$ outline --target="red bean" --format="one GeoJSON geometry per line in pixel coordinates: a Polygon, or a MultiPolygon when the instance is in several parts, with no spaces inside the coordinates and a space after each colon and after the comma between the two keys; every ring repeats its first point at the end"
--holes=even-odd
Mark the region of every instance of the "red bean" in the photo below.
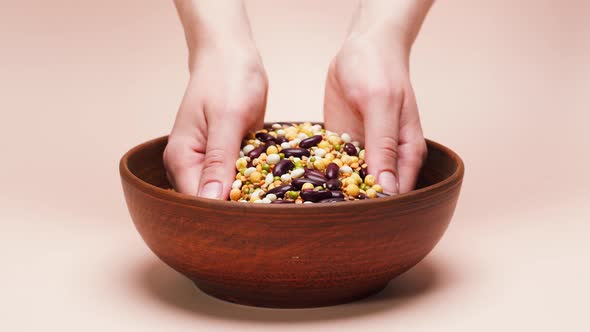
{"type": "Polygon", "coordinates": [[[264,132],[259,132],[255,134],[255,136],[256,138],[263,142],[268,142],[266,141],[274,140],[275,138],[269,134],[264,132]]]}
{"type": "Polygon", "coordinates": [[[343,198],[345,197],[343,193],[341,191],[337,190],[333,190],[331,191],[332,197],[333,198],[343,198]]]}
{"type": "Polygon", "coordinates": [[[361,168],[358,173],[362,180],[364,181],[364,180],[366,176],[366,170],[363,168],[361,168]]]}
{"type": "Polygon", "coordinates": [[[326,176],[321,172],[317,170],[308,168],[305,168],[305,175],[307,176],[312,175],[323,179],[326,180],[326,176]]]}
{"type": "Polygon", "coordinates": [[[247,156],[251,158],[251,159],[258,158],[262,153],[266,151],[266,147],[264,146],[260,146],[248,152],[247,156]]]}
{"type": "Polygon", "coordinates": [[[326,179],[322,177],[320,177],[314,174],[310,174],[305,176],[304,175],[304,179],[309,179],[315,181],[322,184],[319,185],[324,185],[324,184],[326,181],[326,179]]]}
{"type": "Polygon", "coordinates": [[[332,198],[332,195],[330,191],[326,190],[318,190],[318,191],[311,189],[308,189],[300,191],[300,195],[303,200],[306,201],[317,202],[324,199],[331,198],[332,198]]]}
{"type": "Polygon", "coordinates": [[[339,169],[340,169],[338,165],[334,163],[329,163],[326,168],[326,177],[329,179],[335,179],[338,177],[339,173],[339,169]]]}
{"type": "Polygon", "coordinates": [[[273,175],[276,176],[281,176],[289,171],[294,168],[294,163],[287,159],[283,159],[276,164],[273,170],[273,175]]]}
{"type": "Polygon", "coordinates": [[[322,135],[316,135],[302,140],[299,144],[300,147],[303,148],[310,148],[314,146],[315,146],[322,141],[322,135]]]}
{"type": "Polygon", "coordinates": [[[296,202],[293,200],[281,199],[283,200],[276,200],[270,203],[273,204],[292,204],[296,202]]]}
{"type": "Polygon", "coordinates": [[[332,190],[340,190],[342,185],[341,181],[338,179],[331,179],[326,182],[326,188],[332,190]]]}
{"type": "Polygon", "coordinates": [[[344,146],[344,150],[348,155],[353,156],[357,156],[358,153],[357,152],[356,148],[353,144],[349,143],[346,143],[344,146]]]}
{"type": "Polygon", "coordinates": [[[287,141],[289,140],[283,137],[279,137],[274,140],[277,142],[275,143],[279,145],[285,142],[289,142],[287,141]]]}
{"type": "Polygon", "coordinates": [[[344,201],[346,200],[342,197],[333,197],[331,198],[327,198],[319,201],[316,203],[331,203],[344,201]]]}
{"type": "Polygon", "coordinates": [[[298,158],[305,156],[309,157],[311,155],[310,154],[309,150],[302,148],[287,148],[280,151],[287,157],[287,158],[291,156],[296,157],[300,157],[298,158]]]}
{"type": "Polygon", "coordinates": [[[293,186],[289,185],[282,185],[284,186],[279,186],[272,189],[267,192],[267,194],[273,194],[277,196],[277,198],[283,198],[286,192],[292,190],[293,188],[293,186]]]}

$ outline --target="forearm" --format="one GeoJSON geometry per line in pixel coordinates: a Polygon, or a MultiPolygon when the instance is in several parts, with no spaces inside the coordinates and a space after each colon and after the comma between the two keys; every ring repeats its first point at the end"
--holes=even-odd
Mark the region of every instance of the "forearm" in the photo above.
{"type": "Polygon", "coordinates": [[[409,50],[415,39],[419,31],[423,21],[434,0],[360,0],[359,5],[351,26],[350,34],[353,35],[373,30],[377,30],[388,37],[400,43],[409,50]]]}
{"type": "Polygon", "coordinates": [[[176,7],[184,29],[188,46],[191,51],[204,46],[220,46],[220,44],[228,44],[251,40],[251,31],[245,7],[242,0],[218,0],[214,1],[206,0],[174,0],[176,7]]]}

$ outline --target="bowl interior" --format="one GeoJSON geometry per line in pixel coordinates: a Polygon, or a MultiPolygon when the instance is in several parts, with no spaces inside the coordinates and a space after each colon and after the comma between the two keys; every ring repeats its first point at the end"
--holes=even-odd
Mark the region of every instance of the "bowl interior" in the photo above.
{"type": "MultiPolygon", "coordinates": [[[[164,189],[168,189],[172,188],[166,176],[166,172],[163,163],[163,152],[167,143],[167,137],[162,137],[140,145],[129,153],[127,166],[131,173],[143,181],[150,184],[164,189]]],[[[424,188],[433,185],[446,179],[456,172],[460,161],[456,160],[457,157],[445,147],[437,143],[427,140],[428,148],[427,158],[421,170],[416,189],[424,188]]]]}

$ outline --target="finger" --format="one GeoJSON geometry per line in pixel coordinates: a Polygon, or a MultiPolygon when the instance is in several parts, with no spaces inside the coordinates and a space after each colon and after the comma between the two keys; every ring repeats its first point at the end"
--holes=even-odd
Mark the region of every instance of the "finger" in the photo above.
{"type": "Polygon", "coordinates": [[[188,167],[179,169],[171,174],[172,181],[175,189],[179,192],[190,195],[196,196],[198,188],[198,183],[199,167],[188,167]]]}
{"type": "Polygon", "coordinates": [[[369,173],[375,175],[384,192],[391,194],[395,194],[399,193],[399,185],[397,175],[398,143],[399,126],[400,102],[390,98],[375,98],[367,105],[367,109],[363,112],[364,116],[365,140],[365,157],[366,161],[369,166],[369,173]]]}
{"type": "Polygon", "coordinates": [[[405,193],[414,189],[421,169],[426,151],[426,145],[424,139],[420,142],[416,142],[400,144],[399,149],[398,169],[399,179],[399,185],[400,193],[405,193]]]}
{"type": "Polygon", "coordinates": [[[229,120],[229,117],[224,117],[220,116],[208,122],[208,131],[207,144],[200,182],[200,189],[198,193],[200,197],[216,199],[223,199],[228,197],[230,188],[235,176],[235,162],[240,150],[241,139],[245,133],[242,123],[238,120],[229,120]]]}
{"type": "Polygon", "coordinates": [[[191,143],[173,140],[168,143],[164,153],[164,163],[167,170],[167,175],[174,188],[179,192],[186,194],[195,196],[197,193],[199,181],[199,176],[201,168],[201,162],[202,156],[191,148],[191,143]]]}
{"type": "Polygon", "coordinates": [[[346,100],[346,97],[342,95],[342,91],[338,88],[340,84],[336,80],[333,74],[328,74],[324,96],[324,125],[327,130],[340,134],[345,133],[349,134],[355,140],[363,141],[363,128],[359,128],[357,124],[362,123],[362,118],[359,112],[354,111],[346,100]]]}
{"type": "Polygon", "coordinates": [[[416,103],[412,95],[410,94],[402,112],[400,135],[398,166],[400,193],[408,192],[414,189],[423,163],[426,157],[427,149],[422,130],[416,103]]]}

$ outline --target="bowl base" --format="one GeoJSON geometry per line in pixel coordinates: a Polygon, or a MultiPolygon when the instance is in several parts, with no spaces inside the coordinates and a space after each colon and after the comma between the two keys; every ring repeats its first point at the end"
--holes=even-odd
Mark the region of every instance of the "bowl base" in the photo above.
{"type": "Polygon", "coordinates": [[[237,304],[257,307],[293,309],[298,308],[310,308],[331,306],[343,304],[363,299],[380,292],[388,285],[389,281],[384,282],[369,286],[361,289],[357,288],[353,290],[336,288],[328,289],[317,289],[309,290],[293,289],[295,290],[283,289],[275,292],[267,290],[258,290],[254,289],[246,291],[242,288],[233,288],[226,285],[216,285],[212,283],[200,281],[193,281],[196,287],[205,293],[218,299],[237,304]]]}

